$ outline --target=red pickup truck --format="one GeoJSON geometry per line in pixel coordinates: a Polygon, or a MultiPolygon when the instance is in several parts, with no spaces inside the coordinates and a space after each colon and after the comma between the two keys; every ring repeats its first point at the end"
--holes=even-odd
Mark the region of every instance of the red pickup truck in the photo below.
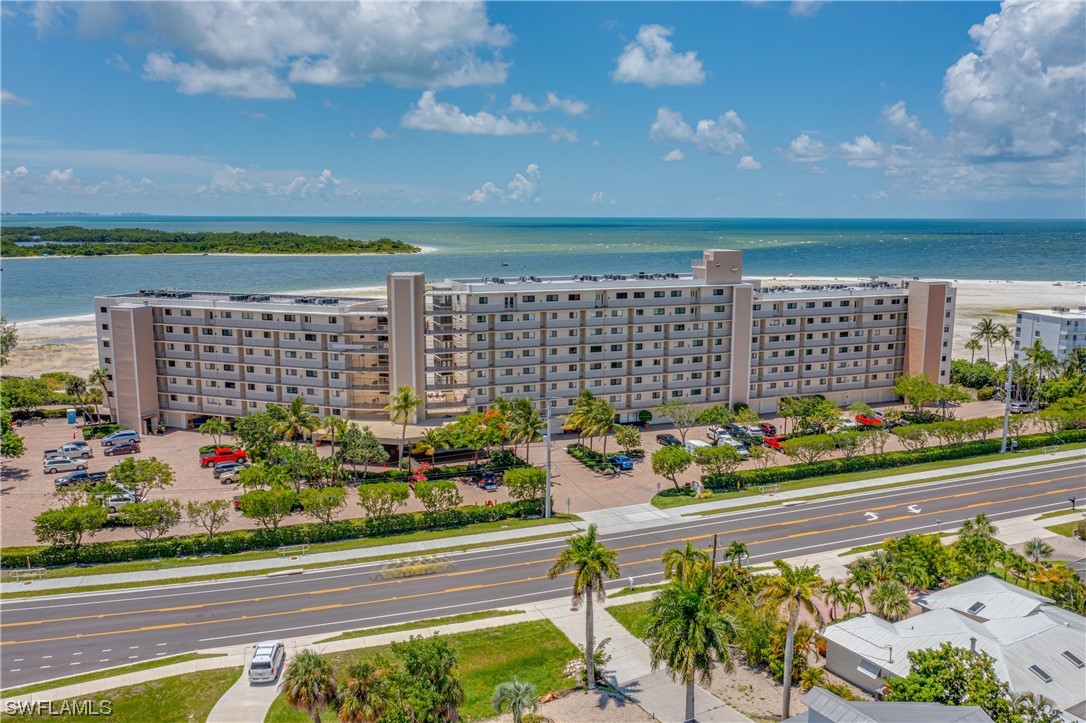
{"type": "Polygon", "coordinates": [[[771,448],[784,453],[782,443],[788,438],[782,435],[765,436],[765,444],[771,448]]]}
{"type": "Polygon", "coordinates": [[[227,447],[216,449],[206,454],[200,455],[200,466],[209,468],[221,463],[228,462],[245,462],[247,457],[245,450],[227,447]]]}

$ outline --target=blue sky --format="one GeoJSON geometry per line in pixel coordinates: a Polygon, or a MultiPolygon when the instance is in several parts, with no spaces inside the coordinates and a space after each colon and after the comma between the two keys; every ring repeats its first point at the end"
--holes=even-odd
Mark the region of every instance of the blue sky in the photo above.
{"type": "Polygon", "coordinates": [[[1081,217],[1086,213],[1083,140],[1086,75],[1086,3],[1076,2],[979,2],[427,3],[2,3],[2,203],[4,212],[78,211],[224,215],[872,217],[1081,217]]]}

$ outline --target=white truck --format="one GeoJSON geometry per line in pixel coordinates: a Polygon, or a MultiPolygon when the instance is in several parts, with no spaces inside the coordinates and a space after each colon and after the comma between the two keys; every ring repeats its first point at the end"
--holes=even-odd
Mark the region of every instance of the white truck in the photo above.
{"type": "Polygon", "coordinates": [[[63,457],[88,459],[93,457],[93,450],[87,442],[83,441],[72,441],[52,450],[47,450],[43,453],[43,457],[63,457]]]}

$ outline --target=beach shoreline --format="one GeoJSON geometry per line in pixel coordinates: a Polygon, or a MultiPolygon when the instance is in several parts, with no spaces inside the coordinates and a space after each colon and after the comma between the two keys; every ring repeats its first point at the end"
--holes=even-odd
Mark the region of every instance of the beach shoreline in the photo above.
{"type": "Polygon", "coordinates": [[[128,258],[153,257],[198,257],[202,256],[225,257],[303,257],[316,255],[323,257],[374,257],[397,256],[414,256],[439,252],[441,248],[433,246],[426,246],[411,244],[420,250],[413,252],[406,251],[379,253],[368,252],[352,253],[238,253],[224,252],[193,252],[142,254],[135,253],[92,255],[79,255],[53,254],[45,256],[27,256],[5,257],[3,262],[26,260],[72,259],[128,258]]]}
{"type": "MultiPolygon", "coordinates": [[[[1075,308],[1083,305],[1086,294],[1086,284],[1079,282],[980,280],[957,279],[953,282],[958,290],[954,332],[953,358],[970,359],[972,355],[964,346],[973,332],[973,328],[981,318],[991,318],[996,324],[1005,324],[1014,330],[1016,310],[1059,306],[1075,308]]],[[[85,376],[98,365],[94,314],[76,315],[14,322],[19,334],[19,345],[2,371],[5,376],[29,376],[57,370],[85,376]]],[[[276,292],[281,294],[385,297],[384,286],[370,286],[276,292]]],[[[777,283],[831,282],[844,283],[866,281],[871,277],[805,277],[776,275],[746,278],[777,283]]],[[[1001,350],[992,349],[995,363],[1004,363],[1001,350]]]]}

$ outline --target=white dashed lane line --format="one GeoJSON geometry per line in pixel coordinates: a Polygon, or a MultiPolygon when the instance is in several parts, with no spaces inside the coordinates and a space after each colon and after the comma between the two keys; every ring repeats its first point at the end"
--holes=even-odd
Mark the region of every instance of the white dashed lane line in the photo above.
{"type": "Polygon", "coordinates": [[[100,662],[99,663],[109,662],[110,659],[101,659],[96,662],[100,662]]]}
{"type": "Polygon", "coordinates": [[[50,655],[45,655],[47,656],[43,656],[43,659],[50,659],[54,656],[50,655]]]}
{"type": "Polygon", "coordinates": [[[50,665],[43,665],[45,666],[40,666],[40,669],[47,669],[51,667],[50,665]]]}
{"type": "Polygon", "coordinates": [[[13,662],[22,662],[25,660],[23,659],[14,659],[13,662]]]}
{"type": "Polygon", "coordinates": [[[69,666],[77,666],[81,664],[78,662],[73,662],[69,664],[71,665],[69,666]]]}
{"type": "Polygon", "coordinates": [[[12,669],[8,671],[11,673],[21,672],[21,669],[12,669]]]}
{"type": "Polygon", "coordinates": [[[83,652],[76,652],[72,654],[74,655],[72,656],[78,656],[83,654],[83,652]]]}
{"type": "Polygon", "coordinates": [[[138,644],[137,646],[131,646],[130,645],[129,650],[134,650],[139,648],[138,644]]]}
{"type": "Polygon", "coordinates": [[[128,656],[129,661],[130,660],[135,659],[139,657],[138,655],[134,655],[132,656],[128,656]]]}
{"type": "Polygon", "coordinates": [[[162,647],[167,645],[167,643],[160,643],[155,646],[157,647],[162,647]]]}

